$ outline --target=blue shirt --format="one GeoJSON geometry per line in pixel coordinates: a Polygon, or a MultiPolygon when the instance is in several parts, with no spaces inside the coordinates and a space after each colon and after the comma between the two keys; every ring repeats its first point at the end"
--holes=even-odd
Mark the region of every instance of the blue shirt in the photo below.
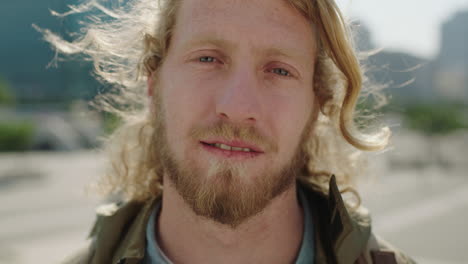
{"type": "MultiPolygon", "coordinates": [[[[298,256],[296,260],[296,264],[308,264],[314,262],[314,235],[313,220],[308,199],[304,195],[303,191],[299,189],[298,191],[299,195],[299,200],[302,206],[304,214],[304,230],[302,244],[298,256]]],[[[160,248],[157,242],[155,234],[156,234],[155,229],[157,218],[159,214],[161,203],[158,203],[155,207],[148,221],[146,231],[146,239],[147,241],[145,257],[143,263],[146,264],[173,264],[164,254],[164,253],[160,248]]]]}

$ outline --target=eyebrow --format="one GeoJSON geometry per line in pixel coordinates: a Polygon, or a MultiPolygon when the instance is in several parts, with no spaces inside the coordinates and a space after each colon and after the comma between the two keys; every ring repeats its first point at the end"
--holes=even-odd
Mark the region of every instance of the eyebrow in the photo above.
{"type": "Polygon", "coordinates": [[[285,57],[297,60],[302,60],[303,55],[302,57],[295,49],[288,48],[274,47],[270,47],[262,51],[262,54],[266,56],[274,56],[285,57]]]}
{"type": "Polygon", "coordinates": [[[207,36],[201,35],[203,36],[198,36],[190,40],[181,46],[184,50],[189,49],[193,47],[207,45],[214,46],[225,49],[232,50],[235,48],[235,44],[229,41],[219,38],[211,36],[207,36]]]}

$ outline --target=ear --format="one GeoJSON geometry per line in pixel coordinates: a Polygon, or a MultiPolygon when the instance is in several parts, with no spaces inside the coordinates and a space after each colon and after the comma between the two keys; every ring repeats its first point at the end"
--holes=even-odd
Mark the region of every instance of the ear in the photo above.
{"type": "Polygon", "coordinates": [[[154,88],[154,80],[153,76],[154,76],[152,73],[148,75],[147,82],[147,95],[148,97],[152,97],[153,96],[154,88]]]}

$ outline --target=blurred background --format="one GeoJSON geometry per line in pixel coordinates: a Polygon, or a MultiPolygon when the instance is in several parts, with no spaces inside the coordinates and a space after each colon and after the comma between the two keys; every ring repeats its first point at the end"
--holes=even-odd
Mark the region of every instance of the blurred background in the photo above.
{"type": "MultiPolygon", "coordinates": [[[[392,144],[387,151],[370,155],[369,164],[374,176],[360,185],[364,203],[372,212],[375,231],[408,253],[421,263],[468,263],[468,110],[468,0],[395,0],[391,1],[355,0],[338,0],[339,4],[347,17],[352,19],[358,50],[383,49],[365,62],[370,80],[388,86],[384,90],[391,101],[379,111],[393,132],[392,144]]],[[[103,171],[103,158],[96,150],[99,146],[99,139],[111,132],[118,122],[117,118],[93,110],[88,103],[95,96],[109,89],[93,79],[91,65],[78,57],[70,60],[54,62],[55,53],[41,38],[41,34],[33,29],[32,24],[55,31],[64,36],[79,31],[85,15],[76,15],[60,18],[51,16],[50,10],[61,12],[68,11],[67,5],[77,3],[70,0],[6,0],[0,2],[0,199],[0,263],[55,263],[82,244],[94,219],[94,208],[99,202],[98,197],[86,193],[85,186],[103,171]]]]}

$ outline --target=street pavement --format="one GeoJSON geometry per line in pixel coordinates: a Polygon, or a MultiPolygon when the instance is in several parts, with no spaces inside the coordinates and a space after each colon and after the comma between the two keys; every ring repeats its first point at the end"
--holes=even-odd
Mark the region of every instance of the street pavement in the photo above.
{"type": "MultiPolygon", "coordinates": [[[[94,219],[94,209],[99,202],[99,198],[86,190],[88,185],[103,171],[103,156],[93,152],[65,152],[55,153],[0,154],[0,200],[3,204],[0,208],[0,263],[57,263],[83,244],[94,219]]],[[[362,194],[363,202],[372,212],[374,227],[374,231],[415,258],[419,263],[438,264],[455,264],[468,263],[468,180],[465,169],[456,168],[448,170],[430,166],[425,168],[401,170],[389,167],[380,156],[370,161],[377,165],[378,176],[367,179],[360,189],[362,194]]]]}
{"type": "Polygon", "coordinates": [[[415,258],[418,263],[441,264],[468,263],[468,178],[460,171],[447,173],[438,169],[428,169],[409,173],[396,173],[387,176],[376,184],[373,189],[363,192],[363,204],[370,209],[374,225],[374,232],[415,258]]]}
{"type": "Polygon", "coordinates": [[[0,263],[57,263],[79,246],[83,245],[88,231],[94,219],[94,209],[99,202],[98,197],[87,194],[88,185],[102,170],[102,164],[100,156],[94,153],[89,152],[65,153],[31,153],[24,155],[0,155],[0,172],[3,172],[3,179],[0,178],[0,200],[3,204],[0,208],[0,263]],[[7,177],[21,177],[25,178],[14,182],[7,177]],[[27,176],[21,176],[21,172],[27,176]]]}

